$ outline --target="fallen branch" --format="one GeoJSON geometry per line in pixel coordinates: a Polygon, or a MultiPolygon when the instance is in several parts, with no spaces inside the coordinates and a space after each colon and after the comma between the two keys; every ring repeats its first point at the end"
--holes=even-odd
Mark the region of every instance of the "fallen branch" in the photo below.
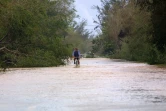
{"type": "Polygon", "coordinates": [[[0,48],[0,51],[7,51],[14,54],[18,54],[19,52],[18,51],[14,51],[10,50],[4,46],[5,47],[0,48]]]}
{"type": "Polygon", "coordinates": [[[18,55],[20,55],[29,56],[23,53],[20,53],[18,50],[14,51],[9,49],[4,46],[5,47],[1,47],[0,50],[1,51],[6,51],[13,54],[18,55]]]}
{"type": "Polygon", "coordinates": [[[9,32],[1,39],[0,38],[0,42],[1,42],[8,36],[9,32]]]}

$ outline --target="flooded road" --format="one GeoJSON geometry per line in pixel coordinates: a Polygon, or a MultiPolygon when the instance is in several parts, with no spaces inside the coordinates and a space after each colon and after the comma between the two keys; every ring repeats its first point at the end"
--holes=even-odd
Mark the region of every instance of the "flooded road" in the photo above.
{"type": "Polygon", "coordinates": [[[75,68],[72,63],[69,65],[60,67],[38,68],[11,69],[6,72],[0,72],[0,111],[166,111],[166,69],[160,68],[142,63],[137,63],[129,62],[118,60],[113,60],[101,58],[96,59],[81,59],[81,64],[80,68],[75,68]]]}

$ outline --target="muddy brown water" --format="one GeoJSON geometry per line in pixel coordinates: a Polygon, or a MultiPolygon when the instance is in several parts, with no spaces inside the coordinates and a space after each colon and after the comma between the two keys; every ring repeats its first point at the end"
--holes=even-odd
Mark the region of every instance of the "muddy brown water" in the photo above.
{"type": "Polygon", "coordinates": [[[130,62],[119,60],[113,60],[102,58],[97,58],[93,59],[81,59],[81,65],[79,68],[75,68],[73,63],[66,66],[57,67],[41,68],[32,68],[14,69],[10,69],[6,72],[0,72],[0,111],[166,111],[166,69],[148,65],[144,63],[138,63],[130,62]]]}

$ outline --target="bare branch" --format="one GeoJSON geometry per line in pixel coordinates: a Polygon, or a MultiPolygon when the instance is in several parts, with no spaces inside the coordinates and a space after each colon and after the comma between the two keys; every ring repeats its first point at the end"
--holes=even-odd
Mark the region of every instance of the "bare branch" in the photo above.
{"type": "Polygon", "coordinates": [[[8,32],[0,41],[0,43],[8,36],[9,32],[8,30],[8,32]]]}
{"type": "Polygon", "coordinates": [[[23,53],[21,53],[17,50],[11,50],[7,48],[4,46],[5,47],[1,47],[0,50],[1,51],[6,51],[13,54],[18,55],[20,55],[29,56],[23,53]]]}

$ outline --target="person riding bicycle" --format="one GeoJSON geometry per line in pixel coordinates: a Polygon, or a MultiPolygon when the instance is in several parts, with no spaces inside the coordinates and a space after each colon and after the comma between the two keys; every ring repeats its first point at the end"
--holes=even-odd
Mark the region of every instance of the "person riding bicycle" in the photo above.
{"type": "Polygon", "coordinates": [[[78,61],[78,64],[80,64],[79,58],[80,56],[80,52],[76,47],[72,54],[74,58],[74,65],[75,63],[75,59],[79,60],[78,61]]]}

